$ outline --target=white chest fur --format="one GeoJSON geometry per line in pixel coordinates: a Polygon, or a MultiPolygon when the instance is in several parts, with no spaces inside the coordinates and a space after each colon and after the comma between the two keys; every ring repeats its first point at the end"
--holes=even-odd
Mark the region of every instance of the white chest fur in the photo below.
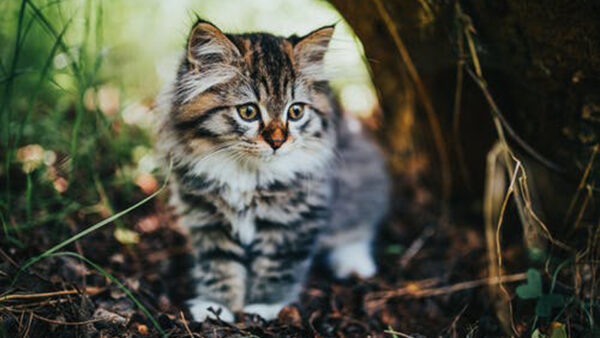
{"type": "MultiPolygon", "coordinates": [[[[254,219],[256,215],[252,206],[258,187],[267,185],[276,181],[285,183],[293,180],[298,173],[306,173],[319,168],[328,156],[322,155],[323,159],[318,156],[309,156],[300,151],[293,156],[280,157],[254,166],[243,165],[233,161],[225,155],[218,153],[212,156],[204,157],[192,164],[192,172],[218,184],[219,188],[219,196],[229,209],[226,215],[231,224],[233,235],[238,237],[242,244],[250,244],[254,239],[256,231],[254,219]]],[[[278,212],[281,206],[273,206],[274,211],[278,212]]]]}
{"type": "Polygon", "coordinates": [[[235,235],[237,235],[241,243],[245,245],[249,245],[253,241],[255,234],[256,229],[255,226],[254,217],[253,213],[249,211],[240,216],[238,216],[236,220],[232,222],[232,229],[235,235]]]}
{"type": "Polygon", "coordinates": [[[255,233],[254,213],[252,208],[247,207],[252,204],[252,200],[254,195],[254,189],[250,190],[245,190],[239,189],[239,186],[227,186],[221,190],[221,198],[228,204],[232,211],[228,218],[229,218],[232,228],[233,235],[238,237],[242,244],[249,244],[253,241],[255,233]]]}

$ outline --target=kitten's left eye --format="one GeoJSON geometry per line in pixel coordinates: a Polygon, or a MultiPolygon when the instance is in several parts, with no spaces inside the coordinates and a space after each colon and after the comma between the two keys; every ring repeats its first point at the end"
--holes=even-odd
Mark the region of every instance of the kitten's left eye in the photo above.
{"type": "Polygon", "coordinates": [[[288,109],[288,119],[295,121],[301,119],[304,114],[305,106],[305,105],[300,103],[296,103],[291,105],[288,109]]]}

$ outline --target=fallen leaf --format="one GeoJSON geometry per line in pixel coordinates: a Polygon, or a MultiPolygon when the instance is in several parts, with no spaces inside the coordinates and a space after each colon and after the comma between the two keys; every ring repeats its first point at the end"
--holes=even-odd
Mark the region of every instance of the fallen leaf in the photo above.
{"type": "Polygon", "coordinates": [[[140,237],[138,233],[134,231],[124,228],[118,227],[120,228],[115,229],[114,234],[115,238],[121,243],[126,245],[135,244],[139,243],[140,239],[140,237]]]}
{"type": "Polygon", "coordinates": [[[138,175],[135,180],[135,184],[146,194],[151,194],[157,190],[159,186],[158,182],[155,177],[151,174],[147,173],[143,173],[139,175],[138,175]]]}
{"type": "Polygon", "coordinates": [[[278,316],[278,320],[288,325],[296,326],[298,327],[302,327],[302,319],[300,314],[297,308],[293,306],[286,306],[279,312],[278,316]]]}
{"type": "Polygon", "coordinates": [[[138,332],[143,335],[147,335],[149,332],[147,325],[143,324],[138,324],[137,329],[138,332]]]}
{"type": "Polygon", "coordinates": [[[155,231],[159,228],[160,224],[159,218],[155,215],[151,215],[153,216],[148,216],[143,218],[136,224],[136,228],[141,232],[146,233],[150,233],[155,231]]]}

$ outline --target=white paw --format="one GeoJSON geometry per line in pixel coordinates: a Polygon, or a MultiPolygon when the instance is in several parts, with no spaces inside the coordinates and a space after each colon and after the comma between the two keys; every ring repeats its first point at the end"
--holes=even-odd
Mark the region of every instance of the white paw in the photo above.
{"type": "Polygon", "coordinates": [[[333,249],[329,256],[329,263],[336,277],[340,279],[346,278],[355,273],[361,278],[368,278],[374,276],[377,268],[371,253],[370,243],[366,241],[364,242],[356,242],[340,246],[333,249]]]}
{"type": "Polygon", "coordinates": [[[224,305],[214,302],[195,299],[188,302],[189,308],[190,306],[190,311],[195,321],[201,322],[208,318],[216,319],[218,317],[214,314],[217,313],[219,318],[226,322],[233,322],[235,318],[233,313],[224,305]],[[209,310],[210,307],[215,313],[209,310]]]}
{"type": "Polygon", "coordinates": [[[268,321],[276,318],[281,310],[285,305],[284,303],[268,304],[263,304],[257,303],[255,304],[250,304],[245,306],[243,310],[244,312],[252,314],[257,314],[264,319],[268,321]]]}

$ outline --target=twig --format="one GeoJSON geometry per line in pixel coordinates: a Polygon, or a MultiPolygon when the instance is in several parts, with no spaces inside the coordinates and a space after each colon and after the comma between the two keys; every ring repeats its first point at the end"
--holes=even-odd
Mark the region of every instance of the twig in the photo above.
{"type": "Polygon", "coordinates": [[[53,305],[68,302],[69,300],[65,298],[60,298],[60,299],[38,302],[34,303],[18,304],[11,306],[6,306],[0,307],[0,311],[9,310],[7,311],[20,312],[27,312],[31,311],[27,308],[34,307],[39,307],[47,305],[53,305]]]}
{"type": "Polygon", "coordinates": [[[488,285],[498,285],[502,283],[509,283],[524,280],[527,278],[526,273],[517,273],[519,274],[508,275],[497,277],[492,277],[470,281],[462,282],[444,287],[427,289],[416,289],[412,286],[405,287],[400,289],[377,292],[370,294],[368,298],[384,298],[406,296],[413,298],[421,298],[430,297],[454,293],[456,292],[475,288],[488,285]]]}
{"type": "Polygon", "coordinates": [[[433,11],[431,7],[427,2],[426,0],[418,0],[419,3],[423,9],[426,14],[427,18],[432,21],[434,19],[434,15],[433,11]]]}
{"type": "Polygon", "coordinates": [[[186,329],[186,331],[189,335],[190,337],[194,337],[194,335],[189,327],[188,323],[184,316],[183,311],[180,311],[180,316],[185,329],[186,329]]]}
{"type": "Polygon", "coordinates": [[[473,79],[480,88],[493,113],[495,121],[497,120],[510,137],[535,159],[545,166],[559,173],[565,173],[564,169],[539,153],[530,145],[516,133],[497,105],[490,92],[484,79],[479,75],[475,73],[468,67],[466,67],[467,72],[473,79]]]}
{"type": "Polygon", "coordinates": [[[16,294],[8,295],[0,297],[0,301],[5,301],[13,299],[26,299],[39,298],[57,296],[64,295],[77,294],[79,290],[62,290],[60,291],[43,293],[27,294],[16,294]]]}
{"type": "Polygon", "coordinates": [[[548,228],[545,224],[537,215],[534,211],[532,207],[531,199],[529,189],[526,183],[528,179],[526,172],[523,167],[523,169],[521,172],[521,176],[519,179],[520,190],[522,194],[525,209],[528,213],[531,218],[538,224],[543,234],[551,243],[564,250],[574,252],[575,249],[560,241],[554,238],[548,228]]]}
{"type": "Polygon", "coordinates": [[[501,279],[502,267],[502,256],[500,238],[501,230],[507,205],[511,195],[518,196],[517,194],[514,194],[516,187],[517,189],[516,182],[521,165],[521,162],[517,160],[510,183],[500,210],[500,214],[498,218],[495,237],[496,251],[497,260],[498,264],[497,277],[499,281],[498,285],[501,291],[502,291],[509,306],[510,321],[513,332],[517,335],[519,335],[514,322],[512,302],[508,290],[504,286],[501,279]]]}
{"type": "Polygon", "coordinates": [[[387,330],[384,330],[384,334],[385,333],[389,334],[393,336],[398,336],[406,338],[413,338],[415,337],[401,332],[390,329],[387,330]]]}
{"type": "Polygon", "coordinates": [[[414,256],[421,250],[425,243],[435,232],[432,226],[427,226],[423,231],[419,237],[414,241],[403,255],[400,260],[400,264],[403,269],[406,268],[414,256]]]}
{"type": "Polygon", "coordinates": [[[26,329],[25,334],[24,332],[23,337],[29,337],[29,331],[30,331],[33,319],[33,312],[30,313],[30,314],[28,323],[26,329]]]}
{"type": "Polygon", "coordinates": [[[19,265],[4,251],[1,247],[0,250],[0,255],[8,262],[12,265],[17,268],[19,268],[19,265]]]}
{"type": "Polygon", "coordinates": [[[398,32],[396,25],[385,8],[382,0],[374,0],[375,4],[379,13],[384,21],[400,55],[407,69],[409,75],[415,86],[424,107],[428,121],[432,130],[435,145],[440,159],[442,187],[442,207],[443,209],[442,216],[446,215],[451,189],[452,180],[450,163],[445,144],[440,124],[426,89],[421,80],[417,70],[398,32]]]}
{"type": "Polygon", "coordinates": [[[600,147],[597,143],[593,148],[592,153],[583,174],[577,189],[569,205],[564,221],[564,223],[567,223],[570,217],[581,192],[584,188],[592,168],[594,160],[596,156],[600,149],[600,147]]]}
{"type": "Polygon", "coordinates": [[[471,190],[471,184],[469,180],[469,175],[461,143],[460,132],[460,122],[463,86],[464,78],[464,66],[466,62],[466,57],[464,49],[464,36],[459,32],[457,39],[459,53],[457,62],[456,73],[455,93],[453,111],[453,133],[456,151],[458,158],[458,162],[461,173],[468,190],[471,190]]]}
{"type": "Polygon", "coordinates": [[[447,329],[443,330],[448,332],[452,331],[453,334],[452,337],[456,337],[456,325],[466,310],[469,306],[468,302],[455,317],[447,329]]]}
{"type": "Polygon", "coordinates": [[[37,319],[53,324],[60,325],[67,325],[74,326],[85,325],[103,320],[100,318],[77,322],[68,322],[56,320],[51,319],[43,317],[32,312],[33,316],[37,319]]]}
{"type": "Polygon", "coordinates": [[[587,209],[587,206],[589,202],[593,197],[593,192],[590,185],[586,185],[586,189],[587,193],[586,194],[579,212],[574,224],[573,229],[578,229],[582,219],[587,209]]]}
{"type": "MultiPolygon", "coordinates": [[[[0,297],[0,302],[15,299],[27,299],[40,298],[57,296],[66,295],[79,294],[81,291],[74,289],[70,290],[65,290],[50,292],[43,293],[25,294],[13,294],[0,297]]],[[[88,294],[93,295],[98,293],[98,289],[94,288],[90,289],[86,288],[84,293],[88,294]]]]}

